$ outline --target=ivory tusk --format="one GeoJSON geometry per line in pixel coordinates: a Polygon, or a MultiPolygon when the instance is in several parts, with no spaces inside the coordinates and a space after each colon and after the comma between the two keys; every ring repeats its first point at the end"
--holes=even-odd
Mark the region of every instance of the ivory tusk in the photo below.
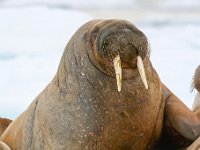
{"type": "Polygon", "coordinates": [[[148,89],[148,85],[145,72],[143,61],[141,57],[139,56],[137,56],[137,67],[140,75],[143,83],[146,89],[148,89]]]}
{"type": "Polygon", "coordinates": [[[118,92],[122,91],[121,90],[122,84],[122,73],[121,60],[119,55],[117,55],[114,59],[113,61],[114,65],[115,72],[116,76],[117,84],[118,92]]]}

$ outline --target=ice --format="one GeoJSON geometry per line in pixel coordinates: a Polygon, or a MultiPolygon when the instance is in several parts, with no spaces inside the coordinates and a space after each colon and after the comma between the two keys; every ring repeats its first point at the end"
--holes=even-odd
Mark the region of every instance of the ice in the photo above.
{"type": "Polygon", "coordinates": [[[30,1],[24,0],[1,0],[0,2],[0,6],[12,7],[21,6],[19,7],[42,6],[40,5],[46,6],[52,8],[58,8],[67,9],[65,8],[72,9],[88,9],[92,10],[99,9],[118,9],[116,10],[123,9],[139,9],[143,8],[148,9],[170,9],[177,10],[181,9],[190,8],[191,10],[198,9],[200,8],[200,1],[198,0],[175,0],[177,1],[171,0],[150,0],[152,1],[146,0],[76,0],[72,1],[68,0],[28,0],[30,1]]]}
{"type": "Polygon", "coordinates": [[[72,9],[125,9],[134,6],[135,2],[131,0],[85,0],[87,1],[81,0],[72,1],[60,0],[33,0],[29,1],[23,0],[8,0],[1,4],[4,6],[9,7],[26,7],[42,5],[45,6],[52,8],[56,8],[67,9],[65,8],[72,9]]]}
{"type": "Polygon", "coordinates": [[[44,7],[34,7],[32,8],[6,8],[0,9],[0,69],[1,67],[0,74],[1,75],[0,82],[0,116],[10,118],[14,118],[26,109],[31,102],[43,89],[51,80],[56,72],[59,61],[64,49],[68,41],[74,32],[84,23],[91,20],[91,16],[78,11],[68,10],[51,9],[44,7]]]}
{"type": "Polygon", "coordinates": [[[191,108],[194,98],[194,92],[192,93],[190,92],[191,88],[192,77],[194,73],[195,69],[200,63],[199,59],[200,53],[200,44],[197,39],[200,39],[200,25],[195,24],[175,25],[162,25],[157,27],[153,26],[143,27],[143,30],[149,38],[149,42],[151,43],[151,48],[152,52],[151,59],[153,64],[160,76],[162,80],[170,89],[172,91],[189,107],[191,108]]]}

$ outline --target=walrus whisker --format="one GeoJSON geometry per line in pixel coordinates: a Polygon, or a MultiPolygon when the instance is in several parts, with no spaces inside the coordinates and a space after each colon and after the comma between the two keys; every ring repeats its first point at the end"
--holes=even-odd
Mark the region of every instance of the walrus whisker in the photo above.
{"type": "Polygon", "coordinates": [[[145,72],[143,61],[141,57],[142,56],[137,56],[137,67],[140,75],[143,83],[146,89],[148,89],[148,85],[145,72]]]}
{"type": "MultiPolygon", "coordinates": [[[[119,56],[119,51],[117,50],[113,51],[116,52],[116,55],[119,56]]],[[[117,57],[112,55],[114,54],[111,53],[113,58],[117,57]]]]}
{"type": "Polygon", "coordinates": [[[113,60],[116,77],[117,83],[118,92],[122,91],[121,90],[122,84],[122,73],[121,60],[119,54],[113,59],[115,60],[113,60]]]}

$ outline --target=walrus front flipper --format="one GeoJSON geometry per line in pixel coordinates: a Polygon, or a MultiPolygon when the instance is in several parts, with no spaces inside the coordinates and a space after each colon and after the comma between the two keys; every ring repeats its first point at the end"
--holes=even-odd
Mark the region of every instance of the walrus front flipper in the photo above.
{"type": "Polygon", "coordinates": [[[189,141],[193,141],[197,139],[199,137],[200,133],[200,121],[195,113],[193,112],[178,98],[164,85],[163,86],[163,94],[164,94],[166,98],[165,111],[165,120],[164,124],[166,128],[167,126],[169,131],[169,127],[174,131],[171,133],[175,133],[177,130],[177,136],[179,132],[184,138],[180,141],[181,140],[177,140],[177,142],[183,142],[188,139],[188,143],[186,144],[190,144],[189,141]]]}
{"type": "Polygon", "coordinates": [[[12,121],[9,119],[4,118],[0,118],[0,137],[2,134],[10,124],[12,121]]]}
{"type": "Polygon", "coordinates": [[[0,150],[11,150],[10,147],[7,147],[9,146],[5,143],[1,141],[0,142],[0,150]]]}
{"type": "Polygon", "coordinates": [[[200,148],[200,137],[192,143],[186,150],[199,150],[200,148]]]}

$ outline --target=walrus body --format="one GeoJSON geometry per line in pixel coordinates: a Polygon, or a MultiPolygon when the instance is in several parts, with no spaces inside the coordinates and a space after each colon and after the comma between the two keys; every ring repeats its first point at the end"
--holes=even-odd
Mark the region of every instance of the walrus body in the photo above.
{"type": "Polygon", "coordinates": [[[187,117],[191,115],[190,111],[164,86],[160,80],[149,59],[148,44],[145,35],[130,23],[126,21],[118,20],[95,20],[83,25],[73,36],[66,47],[61,60],[57,73],[54,78],[45,89],[32,103],[26,111],[13,122],[1,137],[1,140],[9,145],[11,149],[22,150],[35,149],[33,150],[52,149],[57,149],[61,150],[72,149],[87,149],[91,150],[96,149],[100,150],[107,149],[133,149],[137,150],[148,149],[152,149],[158,143],[162,133],[163,127],[163,123],[170,122],[174,128],[187,138],[194,140],[197,135],[190,132],[192,129],[199,131],[197,128],[193,128],[192,122],[199,123],[197,120],[188,121],[187,117]],[[118,92],[111,59],[115,53],[111,51],[107,56],[106,52],[99,50],[103,46],[107,46],[104,50],[108,52],[109,48],[116,50],[118,54],[122,57],[123,82],[121,92],[118,92]],[[145,89],[135,64],[135,55],[140,55],[143,60],[149,89],[145,89]],[[171,119],[175,113],[173,108],[172,106],[176,100],[183,110],[174,117],[182,119],[171,119]],[[112,40],[116,37],[119,41],[121,47],[117,44],[112,45],[112,40]],[[133,53],[127,48],[129,46],[138,49],[133,53]],[[112,37],[106,45],[105,42],[108,37],[112,37]],[[170,107],[167,110],[168,114],[164,115],[166,107],[170,107]],[[179,115],[186,117],[186,119],[179,117],[179,115]],[[125,37],[120,39],[121,35],[125,37]],[[179,122],[183,123],[182,127],[179,122]],[[186,131],[184,127],[188,127],[186,131]]]}

